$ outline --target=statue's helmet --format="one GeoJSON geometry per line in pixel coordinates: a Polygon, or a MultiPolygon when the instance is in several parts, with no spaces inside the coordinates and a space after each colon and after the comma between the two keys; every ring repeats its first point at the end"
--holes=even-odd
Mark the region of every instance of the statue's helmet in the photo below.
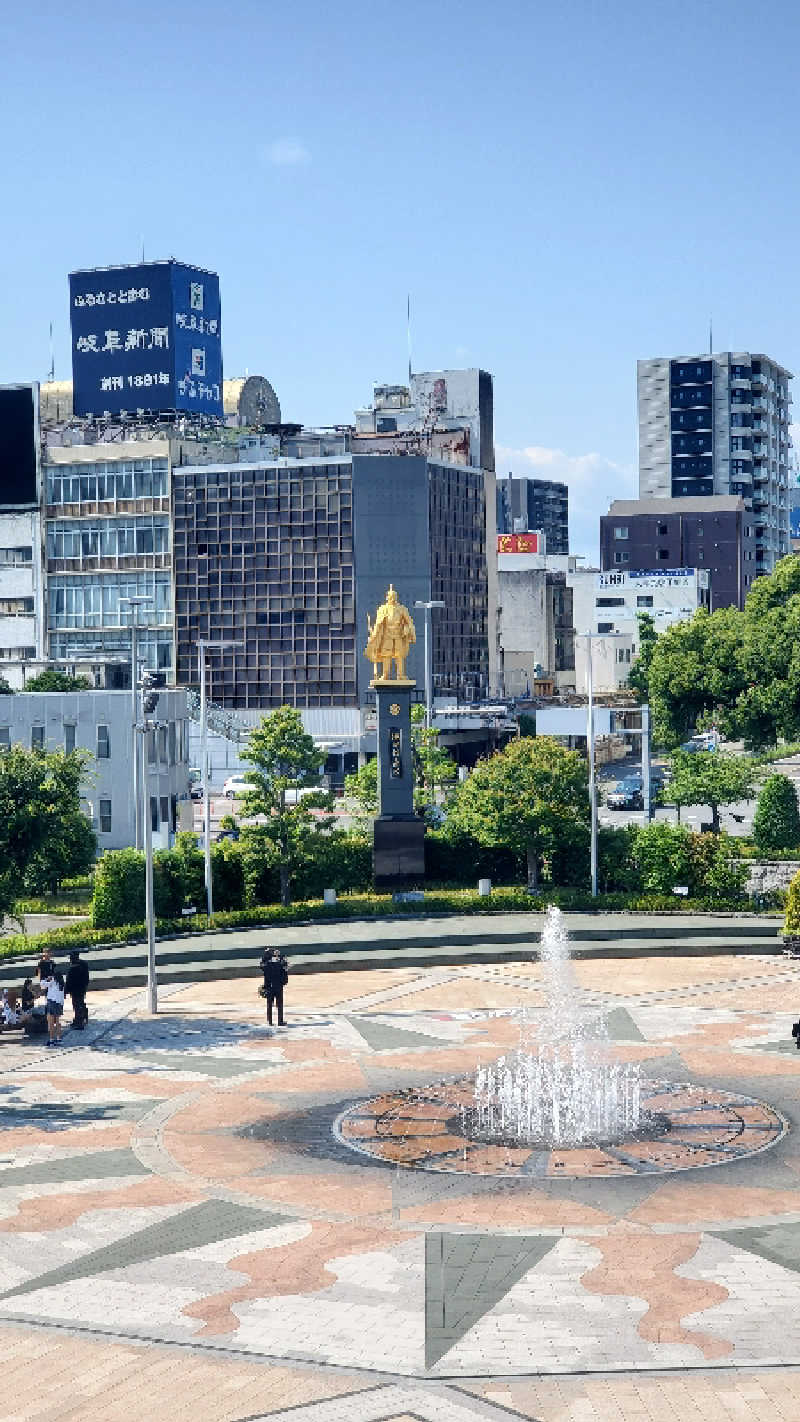
{"type": "Polygon", "coordinates": [[[387,602],[396,603],[398,599],[398,595],[392,584],[391,584],[387,593],[387,602]]]}

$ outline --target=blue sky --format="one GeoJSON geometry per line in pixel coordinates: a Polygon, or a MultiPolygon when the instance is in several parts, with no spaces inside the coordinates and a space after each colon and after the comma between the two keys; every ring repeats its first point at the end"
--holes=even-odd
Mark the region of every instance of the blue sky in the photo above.
{"type": "Polygon", "coordinates": [[[3,233],[3,309],[0,380],[44,378],[49,362],[48,325],[54,321],[56,375],[70,376],[66,274],[72,268],[129,261],[173,255],[221,273],[225,373],[266,373],[279,394],[285,419],[329,423],[346,421],[378,380],[402,380],[406,362],[405,295],[411,291],[414,367],[481,365],[494,373],[498,469],[568,478],[575,551],[593,552],[597,514],[611,498],[635,493],[635,358],[705,349],[712,312],[715,348],[764,350],[800,373],[796,272],[799,191],[792,163],[800,9],[782,0],[764,8],[736,0],[527,3],[293,3],[144,0],[123,10],[92,0],[73,6],[33,0],[0,15],[3,233]]]}

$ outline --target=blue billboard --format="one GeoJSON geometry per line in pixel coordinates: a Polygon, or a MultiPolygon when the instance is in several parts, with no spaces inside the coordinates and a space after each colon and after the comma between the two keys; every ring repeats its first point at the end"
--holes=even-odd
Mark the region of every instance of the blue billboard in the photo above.
{"type": "Polygon", "coordinates": [[[81,271],[69,274],[74,414],[81,416],[168,414],[175,411],[222,417],[222,393],[221,311],[218,275],[171,260],[127,266],[81,271]]]}

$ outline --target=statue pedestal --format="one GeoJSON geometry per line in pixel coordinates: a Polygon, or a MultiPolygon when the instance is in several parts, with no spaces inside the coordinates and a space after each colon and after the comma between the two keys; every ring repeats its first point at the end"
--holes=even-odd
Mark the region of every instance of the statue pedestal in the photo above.
{"type": "Polygon", "coordinates": [[[411,735],[411,696],[416,684],[409,681],[398,682],[376,681],[378,766],[378,816],[374,823],[373,840],[373,872],[376,889],[401,890],[424,879],[424,823],[413,811],[413,751],[411,735]]]}

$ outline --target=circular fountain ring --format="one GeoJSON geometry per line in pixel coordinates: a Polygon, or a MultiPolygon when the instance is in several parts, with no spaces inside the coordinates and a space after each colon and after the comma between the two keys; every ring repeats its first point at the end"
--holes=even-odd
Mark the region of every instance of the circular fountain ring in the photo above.
{"type": "Polygon", "coordinates": [[[389,1092],[348,1107],[334,1122],[334,1135],[346,1146],[377,1161],[406,1168],[471,1175],[551,1179],[665,1173],[732,1163],[770,1148],[786,1133],[789,1124],[777,1111],[756,1099],[712,1088],[661,1081],[641,1081],[642,1121],[635,1132],[621,1140],[574,1147],[488,1142],[471,1135],[461,1122],[473,1099],[474,1078],[466,1077],[460,1080],[389,1092]]]}

